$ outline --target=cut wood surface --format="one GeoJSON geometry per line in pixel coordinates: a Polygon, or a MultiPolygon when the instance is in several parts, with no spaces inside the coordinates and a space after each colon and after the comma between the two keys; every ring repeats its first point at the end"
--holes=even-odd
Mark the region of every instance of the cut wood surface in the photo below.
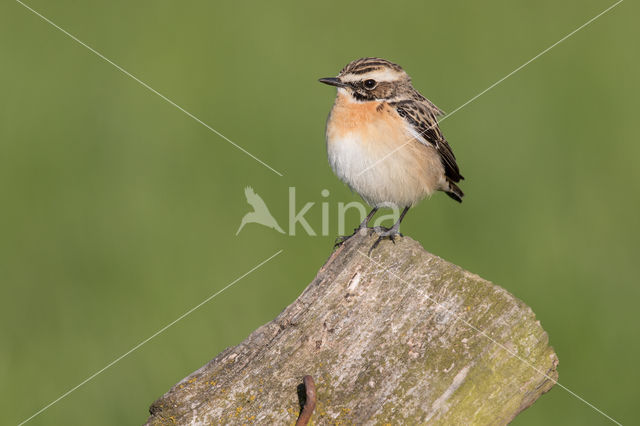
{"type": "Polygon", "coordinates": [[[226,349],[211,361],[175,385],[151,406],[148,424],[295,424],[301,410],[300,387],[304,375],[311,375],[315,381],[317,400],[312,419],[313,424],[506,424],[556,383],[558,360],[543,329],[530,308],[505,290],[426,251],[415,241],[407,237],[381,243],[369,256],[368,252],[376,237],[358,234],[333,253],[304,292],[274,320],[256,330],[239,345],[226,349]]]}

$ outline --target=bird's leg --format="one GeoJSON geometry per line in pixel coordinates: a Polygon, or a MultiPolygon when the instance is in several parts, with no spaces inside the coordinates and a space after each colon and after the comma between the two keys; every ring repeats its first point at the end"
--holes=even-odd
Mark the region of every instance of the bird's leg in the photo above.
{"type": "Polygon", "coordinates": [[[374,207],[371,211],[366,217],[360,224],[356,229],[355,227],[353,234],[346,236],[340,236],[336,238],[336,242],[334,247],[342,245],[348,239],[355,235],[361,230],[368,227],[367,226],[369,222],[378,210],[378,207],[374,207]]]}
{"type": "Polygon", "coordinates": [[[400,224],[408,211],[410,207],[405,207],[398,220],[391,228],[388,228],[380,226],[374,227],[374,231],[378,234],[378,238],[369,250],[369,254],[376,248],[383,239],[387,238],[391,240],[395,245],[395,237],[398,236],[402,237],[403,235],[399,232],[400,224]]]}
{"type": "Polygon", "coordinates": [[[354,229],[354,234],[361,230],[361,229],[366,228],[369,222],[378,210],[378,207],[374,207],[371,211],[363,221],[358,227],[354,229]]]}

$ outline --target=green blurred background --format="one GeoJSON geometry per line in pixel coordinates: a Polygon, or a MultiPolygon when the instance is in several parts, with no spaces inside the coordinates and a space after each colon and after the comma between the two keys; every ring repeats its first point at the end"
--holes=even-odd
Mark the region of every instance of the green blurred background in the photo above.
{"type": "MultiPolygon", "coordinates": [[[[335,75],[350,59],[376,55],[398,62],[412,75],[416,87],[445,111],[451,111],[613,3],[605,0],[450,2],[294,2],[57,1],[31,0],[28,4],[284,174],[280,178],[12,0],[0,5],[1,78],[0,151],[0,404],[3,424],[17,424],[281,248],[282,254],[31,421],[30,424],[139,424],[147,418],[147,406],[176,382],[272,318],[297,297],[331,252],[337,203],[358,200],[331,172],[325,157],[324,126],[335,92],[315,79],[335,75]],[[316,202],[307,219],[319,231],[321,190],[328,189],[332,212],[331,236],[283,235],[254,223],[235,236],[241,217],[250,210],[242,189],[253,185],[284,228],[288,218],[288,186],[296,186],[299,204],[316,202]]],[[[409,212],[402,231],[435,253],[508,289],[534,309],[559,356],[560,382],[624,424],[637,417],[640,346],[638,339],[638,256],[640,189],[638,129],[639,92],[638,5],[628,0],[448,119],[442,126],[465,174],[465,202],[459,206],[441,193],[409,212]]],[[[608,424],[605,418],[557,386],[516,419],[514,425],[608,424]]]]}

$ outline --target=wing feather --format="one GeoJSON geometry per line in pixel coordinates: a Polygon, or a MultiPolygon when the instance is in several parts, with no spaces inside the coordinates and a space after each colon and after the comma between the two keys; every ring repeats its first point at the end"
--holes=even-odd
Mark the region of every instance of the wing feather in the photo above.
{"type": "Polygon", "coordinates": [[[445,174],[452,182],[458,182],[464,178],[460,173],[454,153],[440,130],[438,126],[437,116],[442,114],[442,111],[421,95],[416,92],[413,99],[394,102],[389,103],[398,113],[414,130],[418,140],[422,143],[431,145],[436,149],[440,156],[441,161],[445,170],[445,174]]]}

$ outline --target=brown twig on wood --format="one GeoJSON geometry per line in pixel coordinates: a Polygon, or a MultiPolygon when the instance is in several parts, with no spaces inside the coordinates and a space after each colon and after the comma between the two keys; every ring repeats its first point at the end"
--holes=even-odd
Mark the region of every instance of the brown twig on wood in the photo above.
{"type": "Polygon", "coordinates": [[[306,426],[308,423],[311,417],[316,405],[316,393],[315,384],[313,379],[311,375],[307,375],[303,378],[303,382],[305,391],[305,402],[297,421],[295,426],[306,426]]]}

